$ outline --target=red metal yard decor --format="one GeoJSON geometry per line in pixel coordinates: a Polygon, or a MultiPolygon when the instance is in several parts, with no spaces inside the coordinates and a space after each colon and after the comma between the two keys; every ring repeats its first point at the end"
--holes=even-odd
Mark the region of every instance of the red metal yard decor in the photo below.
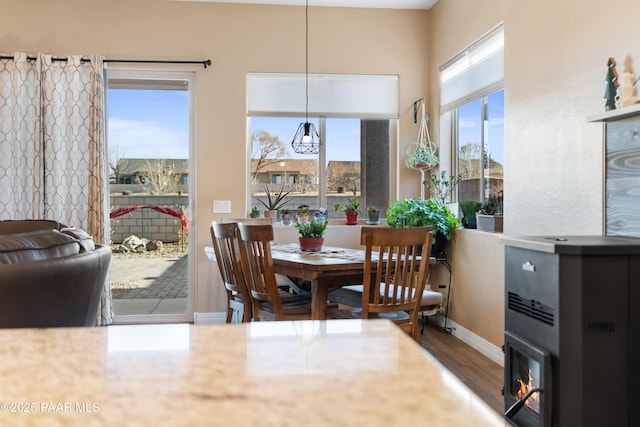
{"type": "Polygon", "coordinates": [[[130,206],[116,209],[110,212],[110,217],[111,219],[119,217],[129,213],[137,209],[144,208],[148,208],[156,211],[162,213],[176,217],[180,219],[182,223],[182,229],[187,231],[188,227],[188,223],[186,218],[183,212],[179,212],[167,207],[146,205],[146,206],[139,205],[135,206],[130,206]]]}

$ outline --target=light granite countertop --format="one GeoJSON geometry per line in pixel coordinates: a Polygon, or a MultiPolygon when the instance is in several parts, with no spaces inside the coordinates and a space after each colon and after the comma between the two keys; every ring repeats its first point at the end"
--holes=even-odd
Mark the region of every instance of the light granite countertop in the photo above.
{"type": "Polygon", "coordinates": [[[0,329],[0,425],[7,426],[302,426],[486,426],[507,425],[502,418],[393,324],[385,320],[335,320],[327,321],[260,322],[235,325],[121,325],[91,328],[0,329]]]}

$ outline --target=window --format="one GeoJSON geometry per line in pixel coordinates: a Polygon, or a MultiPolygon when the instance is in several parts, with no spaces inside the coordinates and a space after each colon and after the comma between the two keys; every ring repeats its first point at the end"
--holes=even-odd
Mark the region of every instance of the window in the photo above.
{"type": "Polygon", "coordinates": [[[503,88],[504,70],[504,33],[502,25],[500,25],[441,67],[440,72],[442,128],[443,134],[450,130],[455,171],[461,179],[458,185],[457,201],[474,200],[484,202],[492,195],[501,197],[503,192],[504,144],[504,92],[503,88]]]}
{"type": "Polygon", "coordinates": [[[503,118],[504,94],[502,90],[487,96],[474,100],[459,107],[454,113],[455,142],[457,157],[457,173],[461,179],[458,185],[458,201],[471,200],[484,201],[491,195],[500,196],[503,190],[504,140],[503,118]]]}
{"type": "Polygon", "coordinates": [[[305,121],[305,76],[286,74],[249,74],[247,80],[251,146],[250,155],[250,184],[251,206],[263,207],[256,199],[265,197],[265,187],[275,191],[282,185],[292,190],[287,208],[294,209],[301,204],[309,205],[311,209],[326,207],[333,217],[345,215],[332,212],[335,203],[345,203],[349,197],[357,197],[363,209],[368,205],[387,208],[390,196],[390,121],[397,119],[397,76],[309,75],[309,119],[317,128],[322,142],[320,153],[316,155],[302,155],[294,153],[291,147],[292,139],[300,123],[305,121]]]}

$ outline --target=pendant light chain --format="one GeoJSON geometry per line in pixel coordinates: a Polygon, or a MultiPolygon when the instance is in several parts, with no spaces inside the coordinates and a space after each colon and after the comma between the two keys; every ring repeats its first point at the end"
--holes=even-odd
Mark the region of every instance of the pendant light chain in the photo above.
{"type": "Polygon", "coordinates": [[[309,77],[308,73],[309,65],[309,0],[306,0],[305,5],[305,118],[305,122],[300,124],[296,133],[292,141],[292,147],[295,152],[301,154],[318,154],[320,150],[320,137],[314,124],[309,122],[309,77]]]}
{"type": "Polygon", "coordinates": [[[309,81],[308,77],[309,49],[309,31],[308,4],[308,0],[306,0],[305,19],[305,65],[306,87],[306,106],[305,110],[306,114],[306,122],[310,121],[308,118],[309,100],[309,81]]]}

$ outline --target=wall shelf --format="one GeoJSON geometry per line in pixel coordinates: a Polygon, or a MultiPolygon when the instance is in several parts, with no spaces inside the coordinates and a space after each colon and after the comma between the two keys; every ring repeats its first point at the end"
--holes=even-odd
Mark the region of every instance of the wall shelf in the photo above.
{"type": "Polygon", "coordinates": [[[611,110],[606,112],[590,116],[587,119],[588,122],[610,122],[625,119],[633,116],[640,115],[640,104],[634,105],[618,109],[611,110]]]}

